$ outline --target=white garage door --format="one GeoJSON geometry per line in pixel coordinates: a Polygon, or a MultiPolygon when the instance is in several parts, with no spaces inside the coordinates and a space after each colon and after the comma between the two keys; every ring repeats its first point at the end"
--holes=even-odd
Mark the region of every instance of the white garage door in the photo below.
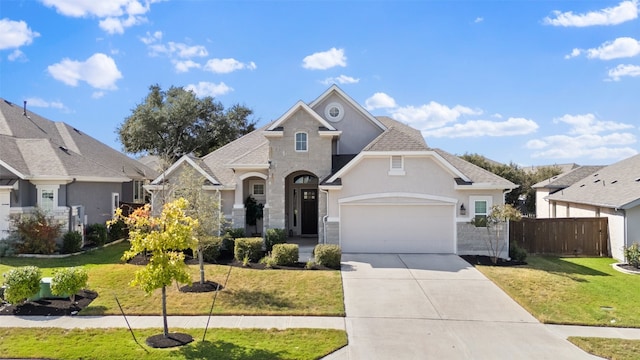
{"type": "Polygon", "coordinates": [[[422,205],[418,204],[404,205],[391,205],[377,204],[373,205],[351,204],[343,204],[340,208],[340,231],[341,247],[344,252],[389,253],[455,253],[454,232],[454,211],[452,205],[422,205]]]}

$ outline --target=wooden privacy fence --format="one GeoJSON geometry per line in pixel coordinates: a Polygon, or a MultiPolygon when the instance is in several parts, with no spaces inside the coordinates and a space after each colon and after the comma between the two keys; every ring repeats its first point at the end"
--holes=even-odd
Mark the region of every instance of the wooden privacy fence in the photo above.
{"type": "Polygon", "coordinates": [[[608,245],[608,218],[556,218],[540,219],[524,218],[518,222],[510,221],[510,242],[514,242],[532,254],[574,255],[589,256],[610,256],[608,245]]]}

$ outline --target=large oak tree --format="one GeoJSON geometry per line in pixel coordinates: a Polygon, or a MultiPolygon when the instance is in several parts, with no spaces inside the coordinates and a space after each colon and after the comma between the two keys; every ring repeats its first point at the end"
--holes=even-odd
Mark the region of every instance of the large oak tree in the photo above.
{"type": "Polygon", "coordinates": [[[254,130],[256,122],[249,120],[252,110],[237,103],[226,110],[222,104],[211,97],[198,98],[193,92],[180,87],[171,87],[166,91],[162,90],[158,84],[150,86],[150,91],[146,98],[132,110],[132,114],[126,118],[117,130],[120,140],[126,152],[139,155],[155,155],[172,162],[183,155],[192,153],[198,156],[202,156],[254,130]]]}

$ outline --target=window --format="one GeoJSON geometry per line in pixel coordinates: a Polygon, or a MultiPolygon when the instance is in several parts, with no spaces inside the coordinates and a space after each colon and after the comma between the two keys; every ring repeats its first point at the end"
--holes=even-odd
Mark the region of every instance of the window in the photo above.
{"type": "Polygon", "coordinates": [[[326,106],[325,111],[325,115],[327,119],[328,120],[332,122],[337,122],[341,120],[344,116],[344,111],[342,105],[338,103],[331,103],[326,106]]]}
{"type": "Polygon", "coordinates": [[[252,185],[252,194],[255,195],[265,195],[265,190],[264,186],[266,186],[262,183],[255,183],[253,184],[252,185]]]}
{"type": "Polygon", "coordinates": [[[390,166],[389,175],[405,175],[403,157],[398,155],[392,155],[390,161],[390,166]]]}
{"type": "Polygon", "coordinates": [[[134,180],[133,183],[133,193],[134,191],[133,198],[133,202],[138,203],[143,203],[144,201],[144,187],[143,189],[144,182],[140,180],[134,180]]]}
{"type": "Polygon", "coordinates": [[[120,206],[120,194],[118,193],[112,193],[111,210],[111,214],[114,214],[116,209],[118,209],[120,206]]]}
{"type": "Polygon", "coordinates": [[[481,227],[486,227],[486,221],[490,211],[492,204],[492,197],[488,196],[473,196],[469,198],[472,205],[473,214],[472,214],[475,225],[481,227]]]}
{"type": "Polygon", "coordinates": [[[306,152],[308,149],[307,138],[307,134],[303,132],[300,132],[295,134],[295,150],[301,152],[306,152]]]}
{"type": "Polygon", "coordinates": [[[46,213],[50,213],[54,211],[58,206],[58,193],[59,185],[36,185],[37,191],[37,206],[46,213]]]}

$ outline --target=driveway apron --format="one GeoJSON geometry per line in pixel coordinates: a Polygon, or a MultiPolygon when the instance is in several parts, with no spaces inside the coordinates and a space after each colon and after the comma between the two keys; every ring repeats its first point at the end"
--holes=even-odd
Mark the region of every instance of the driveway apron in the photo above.
{"type": "Polygon", "coordinates": [[[350,344],[336,355],[334,359],[599,359],[586,353],[546,328],[476,269],[456,255],[419,254],[343,254],[342,273],[346,312],[346,326],[350,344]]]}

